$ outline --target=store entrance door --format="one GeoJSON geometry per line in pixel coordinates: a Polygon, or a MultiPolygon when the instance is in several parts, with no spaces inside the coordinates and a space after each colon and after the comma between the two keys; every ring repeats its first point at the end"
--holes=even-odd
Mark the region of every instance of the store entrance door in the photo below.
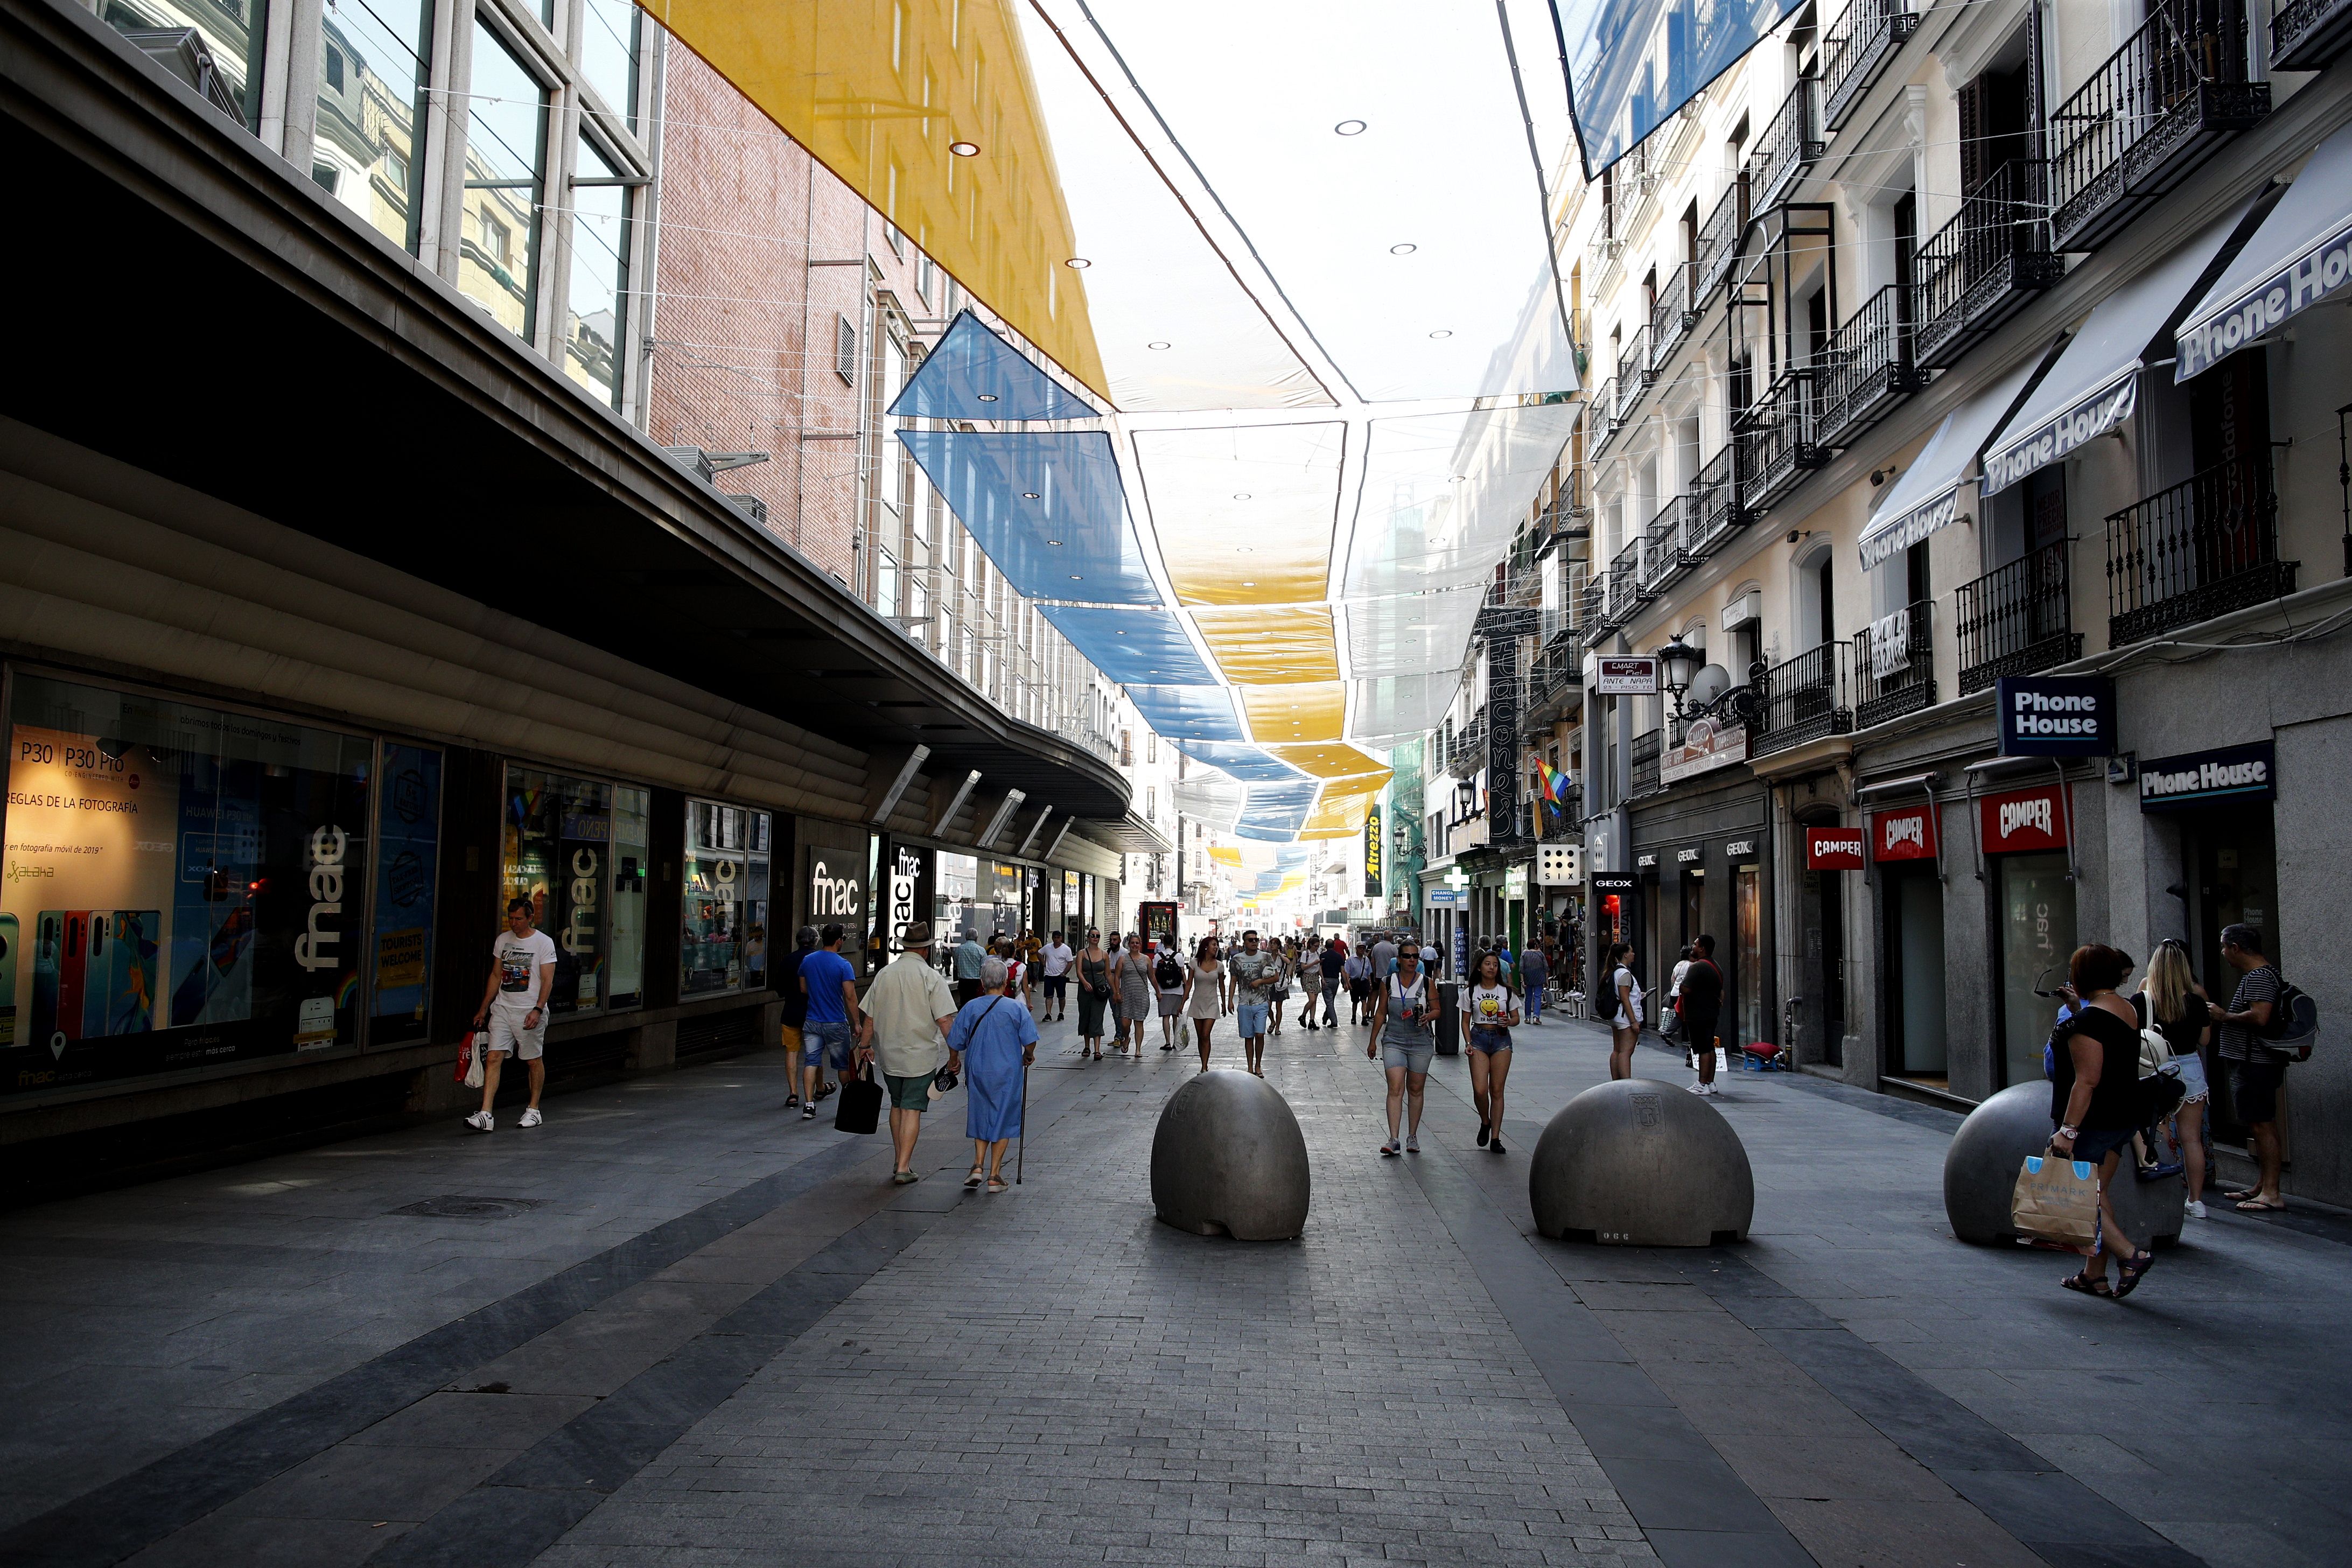
{"type": "MultiPolygon", "coordinates": [[[[2231,923],[2246,923],[2263,932],[2267,955],[2284,969],[2286,958],[2277,952],[2277,880],[2273,815],[2267,804],[2210,807],[2182,814],[2184,859],[2193,877],[2191,947],[2199,977],[2214,1001],[2227,1005],[2240,976],[2221,960],[2220,934],[2231,923]]],[[[2212,1090],[2211,1128],[2215,1142],[2244,1148],[2246,1132],[2231,1105],[2227,1075],[2219,1069],[2219,1032],[2205,1052],[2212,1090]]]]}
{"type": "Polygon", "coordinates": [[[1887,864],[1882,870],[1882,904],[1885,910],[1884,966],[1886,980],[1885,1075],[1947,1091],[1949,1086],[1945,1025],[1945,963],[1942,886],[1931,861],[1887,864]]]}
{"type": "MultiPolygon", "coordinates": [[[[1735,879],[1735,920],[1737,934],[1730,981],[1738,997],[1737,1045],[1743,1046],[1764,1039],[1760,866],[1738,866],[1735,879]]],[[[1782,1042],[1792,1049],[1794,1042],[1782,1042]]]]}
{"type": "Polygon", "coordinates": [[[1808,1038],[1813,1049],[1800,1056],[1831,1066],[1842,1066],[1842,1047],[1845,1030],[1843,965],[1844,950],[1843,871],[1805,870],[1801,900],[1802,943],[1800,984],[1804,1000],[1799,1025],[1800,1035],[1808,1038]]]}
{"type": "Polygon", "coordinates": [[[1998,858],[2003,1086],[2032,1082],[2045,1076],[2042,1053],[2056,1015],[2057,1000],[2045,994],[2066,979],[2068,963],[2076,943],[2074,888],[2064,851],[2001,856],[1998,858]]]}

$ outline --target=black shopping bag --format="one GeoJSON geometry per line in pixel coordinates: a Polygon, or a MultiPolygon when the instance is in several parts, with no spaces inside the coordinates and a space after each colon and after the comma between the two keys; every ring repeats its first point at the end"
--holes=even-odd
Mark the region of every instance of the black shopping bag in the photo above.
{"type": "Polygon", "coordinates": [[[837,1131],[870,1135],[877,1131],[884,1099],[883,1087],[875,1081],[869,1064],[856,1079],[844,1079],[840,1085],[835,1125],[837,1131]]]}

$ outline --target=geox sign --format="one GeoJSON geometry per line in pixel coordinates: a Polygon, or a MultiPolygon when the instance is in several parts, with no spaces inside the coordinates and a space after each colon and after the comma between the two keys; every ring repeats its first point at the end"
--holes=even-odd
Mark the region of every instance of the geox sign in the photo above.
{"type": "Polygon", "coordinates": [[[2140,806],[2144,813],[2185,809],[2219,801],[2271,800],[2276,798],[2274,742],[2264,742],[2144,762],[2139,766],[2140,806]]]}

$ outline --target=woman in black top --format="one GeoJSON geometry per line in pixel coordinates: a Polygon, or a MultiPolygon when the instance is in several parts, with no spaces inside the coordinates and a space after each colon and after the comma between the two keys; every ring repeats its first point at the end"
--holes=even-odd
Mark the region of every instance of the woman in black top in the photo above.
{"type": "Polygon", "coordinates": [[[2068,1289],[2117,1300],[2131,1293],[2155,1260],[2153,1254],[2139,1248],[2122,1231],[2112,1207],[2110,1190],[2121,1151],[2129,1145],[2139,1121],[2137,1110],[2140,1042],[2136,1010],[2117,991],[2133,966],[2130,956],[2112,947],[2092,943],[2076,950],[2070,963],[2070,986],[2079,1001],[2078,1010],[2059,1028],[2053,1079],[2053,1151],[2068,1160],[2095,1163],[2099,1174],[2100,1245],[2081,1271],[2062,1281],[2068,1289]],[[2105,1278],[2107,1255],[2117,1260],[2117,1280],[2111,1289],[2105,1278]]]}
{"type": "Polygon", "coordinates": [[[2210,1100],[2209,1081],[2200,1049],[2211,1037],[2210,1011],[2205,992],[2194,981],[2184,942],[2169,937],[2158,945],[2138,997],[2144,1025],[2153,1025],[2166,1040],[2170,1058],[2162,1069],[2178,1076],[2185,1091],[2175,1119],[2175,1142],[2180,1151],[2187,1184],[2186,1215],[2201,1220],[2207,1216],[2201,1195],[2207,1173],[2204,1119],[2210,1100]]]}

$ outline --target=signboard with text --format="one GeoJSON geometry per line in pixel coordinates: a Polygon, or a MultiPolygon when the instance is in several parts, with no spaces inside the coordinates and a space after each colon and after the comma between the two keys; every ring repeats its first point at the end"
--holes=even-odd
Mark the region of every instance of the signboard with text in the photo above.
{"type": "Polygon", "coordinates": [[[1660,756],[1660,777],[1662,784],[1671,784],[1685,778],[1745,762],[1747,755],[1748,732],[1744,725],[1723,723],[1705,718],[1691,722],[1680,744],[1664,750],[1660,756]]]}
{"type": "Polygon", "coordinates": [[[1923,804],[1915,806],[1874,812],[1868,820],[1872,859],[1881,862],[1937,858],[1938,847],[1937,816],[1933,806],[1923,804]]]}
{"type": "Polygon", "coordinates": [[[2115,682],[2107,677],[2007,677],[1997,682],[1996,709],[2000,754],[2005,756],[2105,756],[2114,754],[2117,731],[2115,682]]]}
{"type": "Polygon", "coordinates": [[[1604,657],[1597,660],[1596,691],[1601,695],[1657,695],[1658,689],[1658,660],[1650,657],[1604,657]]]}
{"type": "Polygon", "coordinates": [[[2276,798],[2274,742],[2265,742],[2147,761],[2139,764],[2139,803],[2144,814],[2181,810],[2219,802],[2249,803],[2276,798]]]}
{"type": "Polygon", "coordinates": [[[1864,834],[1860,828],[1844,826],[1811,826],[1806,828],[1806,869],[1835,870],[1862,869],[1864,866],[1864,834]]]}
{"type": "Polygon", "coordinates": [[[2064,848],[2070,841],[2071,803],[2061,785],[2054,784],[1981,797],[1979,803],[1981,847],[1988,853],[2020,853],[2064,848]]]}

